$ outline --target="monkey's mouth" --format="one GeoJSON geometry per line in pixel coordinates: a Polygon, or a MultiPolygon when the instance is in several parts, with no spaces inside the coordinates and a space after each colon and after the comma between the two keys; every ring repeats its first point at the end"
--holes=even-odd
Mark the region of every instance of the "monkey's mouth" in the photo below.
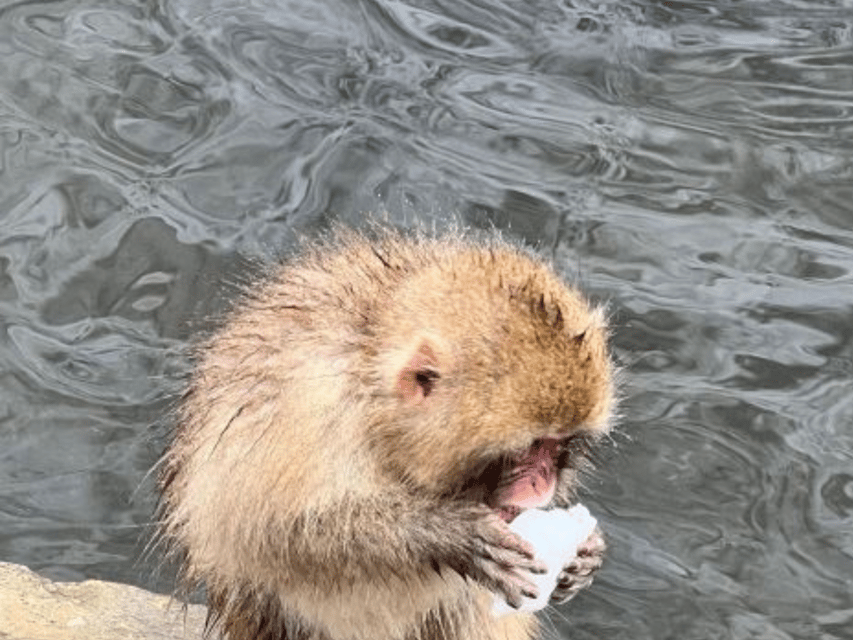
{"type": "Polygon", "coordinates": [[[525,509],[542,507],[550,503],[555,493],[558,474],[557,461],[563,447],[563,440],[555,438],[543,438],[535,441],[528,450],[510,461],[510,468],[495,491],[492,502],[492,506],[501,518],[509,522],[525,509]]]}

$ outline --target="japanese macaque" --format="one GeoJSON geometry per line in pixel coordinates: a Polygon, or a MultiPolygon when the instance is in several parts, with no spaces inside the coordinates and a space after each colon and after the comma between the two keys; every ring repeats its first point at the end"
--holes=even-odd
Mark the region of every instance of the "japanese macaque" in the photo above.
{"type": "MultiPolygon", "coordinates": [[[[206,586],[212,626],[232,640],[528,640],[537,636],[537,621],[532,613],[493,614],[495,593],[514,608],[538,591],[531,577],[546,570],[529,543],[511,531],[508,523],[525,508],[568,507],[591,446],[607,432],[614,398],[604,317],[538,259],[498,239],[406,237],[387,230],[368,235],[340,230],[306,247],[297,258],[274,270],[235,305],[220,329],[200,346],[196,371],[177,414],[177,433],[161,467],[161,538],[183,562],[185,583],[206,586]]],[[[597,529],[580,547],[576,557],[561,573],[551,601],[565,600],[590,582],[605,547],[597,529]]]]}

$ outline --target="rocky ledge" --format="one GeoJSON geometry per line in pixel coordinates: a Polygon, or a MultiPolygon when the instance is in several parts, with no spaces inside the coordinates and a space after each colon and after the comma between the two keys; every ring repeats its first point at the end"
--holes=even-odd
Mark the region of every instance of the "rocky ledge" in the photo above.
{"type": "Polygon", "coordinates": [[[200,605],[191,605],[185,609],[182,604],[166,596],[151,593],[136,587],[93,580],[77,583],[53,582],[34,573],[25,567],[0,562],[0,639],[7,640],[200,640],[203,636],[206,609],[200,605]]]}

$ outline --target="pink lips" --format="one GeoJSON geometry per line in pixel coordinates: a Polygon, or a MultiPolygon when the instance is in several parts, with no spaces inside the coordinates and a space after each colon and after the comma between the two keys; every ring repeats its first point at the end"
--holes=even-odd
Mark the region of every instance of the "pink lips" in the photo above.
{"type": "Polygon", "coordinates": [[[545,438],[536,442],[517,462],[517,477],[509,486],[502,490],[497,509],[500,516],[508,522],[525,509],[540,507],[547,505],[553,497],[556,487],[557,472],[555,462],[559,441],[553,438],[545,438]]]}

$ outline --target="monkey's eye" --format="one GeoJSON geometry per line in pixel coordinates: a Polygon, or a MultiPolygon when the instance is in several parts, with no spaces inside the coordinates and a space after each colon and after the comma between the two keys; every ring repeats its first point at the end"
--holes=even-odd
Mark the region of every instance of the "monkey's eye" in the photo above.
{"type": "Polygon", "coordinates": [[[430,369],[424,369],[416,372],[415,377],[415,382],[420,389],[423,397],[424,398],[428,397],[432,392],[435,386],[436,382],[440,376],[438,372],[430,369]]]}
{"type": "Polygon", "coordinates": [[[403,401],[410,405],[418,405],[433,392],[437,380],[440,376],[438,362],[435,352],[430,343],[424,340],[417,349],[399,371],[396,382],[396,392],[403,401]]]}

